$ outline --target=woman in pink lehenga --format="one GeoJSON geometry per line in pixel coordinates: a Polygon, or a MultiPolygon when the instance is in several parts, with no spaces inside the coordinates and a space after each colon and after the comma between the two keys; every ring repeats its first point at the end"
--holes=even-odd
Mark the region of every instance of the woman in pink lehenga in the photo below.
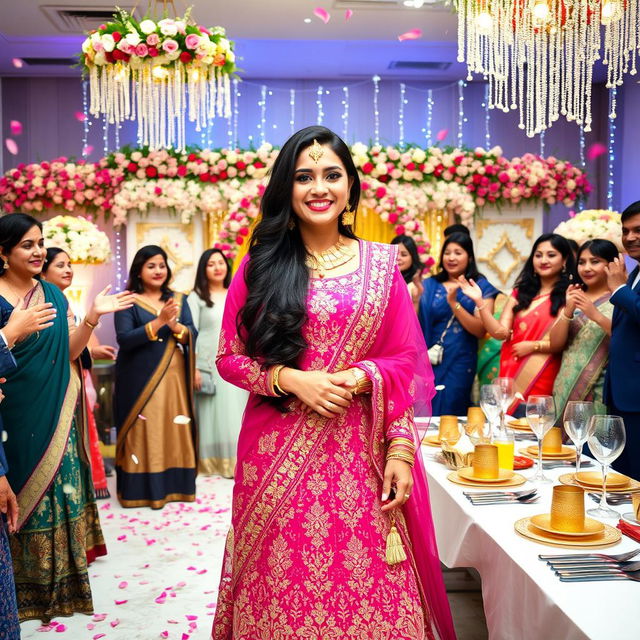
{"type": "Polygon", "coordinates": [[[251,391],[240,434],[231,530],[228,537],[212,636],[214,640],[277,640],[302,637],[311,640],[395,640],[454,639],[455,635],[441,574],[430,511],[428,491],[413,419],[414,407],[425,415],[434,392],[426,350],[407,289],[396,264],[396,247],[357,240],[352,229],[360,192],[359,178],[346,144],[327,128],[314,126],[298,132],[285,144],[276,161],[262,201],[262,217],[254,231],[249,254],[230,287],[225,308],[217,365],[222,378],[251,391]]]}

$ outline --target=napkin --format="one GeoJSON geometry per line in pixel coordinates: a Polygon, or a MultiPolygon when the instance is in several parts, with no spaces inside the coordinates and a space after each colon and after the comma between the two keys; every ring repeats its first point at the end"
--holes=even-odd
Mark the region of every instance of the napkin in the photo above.
{"type": "Polygon", "coordinates": [[[640,526],[636,526],[629,523],[623,520],[620,520],[617,525],[617,527],[622,533],[640,543],[640,526]]]}
{"type": "Polygon", "coordinates": [[[458,440],[455,445],[448,445],[449,449],[463,455],[474,452],[474,446],[470,439],[465,432],[458,440]]]}

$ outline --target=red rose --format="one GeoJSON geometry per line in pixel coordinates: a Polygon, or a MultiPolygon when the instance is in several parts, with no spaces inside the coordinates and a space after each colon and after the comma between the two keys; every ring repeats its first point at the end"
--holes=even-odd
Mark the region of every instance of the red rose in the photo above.
{"type": "Polygon", "coordinates": [[[177,175],[181,177],[184,177],[187,173],[187,167],[184,165],[180,165],[177,169],[177,175]]]}
{"type": "Polygon", "coordinates": [[[129,162],[127,166],[127,170],[132,173],[135,173],[138,169],[139,168],[137,164],[133,162],[129,162]]]}
{"type": "Polygon", "coordinates": [[[243,170],[246,169],[246,163],[242,161],[238,161],[236,164],[236,168],[239,170],[243,170]]]}
{"type": "Polygon", "coordinates": [[[158,172],[157,171],[156,167],[152,166],[150,166],[146,168],[145,172],[147,176],[147,177],[151,178],[156,177],[158,172]]]}
{"type": "Polygon", "coordinates": [[[239,235],[238,235],[235,240],[237,245],[242,245],[244,241],[243,237],[239,235]]]}
{"type": "Polygon", "coordinates": [[[113,52],[106,52],[105,50],[105,57],[106,61],[110,63],[114,63],[115,59],[114,60],[113,52]]]}
{"type": "Polygon", "coordinates": [[[224,170],[219,173],[219,177],[222,181],[223,180],[228,178],[228,173],[224,170]]]}
{"type": "Polygon", "coordinates": [[[379,176],[378,180],[381,182],[385,183],[389,181],[390,177],[388,174],[383,175],[379,176]]]}
{"type": "Polygon", "coordinates": [[[388,219],[389,222],[393,224],[393,223],[397,222],[398,218],[398,217],[397,213],[390,213],[388,219]]]}
{"type": "Polygon", "coordinates": [[[197,155],[194,153],[190,153],[188,157],[188,161],[193,162],[197,159],[197,155]]]}
{"type": "Polygon", "coordinates": [[[406,165],[406,169],[411,171],[415,170],[415,163],[411,162],[406,165]]]}
{"type": "Polygon", "coordinates": [[[239,234],[242,236],[248,236],[249,232],[249,231],[248,227],[242,227],[241,229],[240,227],[239,234]]]}
{"type": "Polygon", "coordinates": [[[382,198],[386,195],[387,191],[385,187],[378,187],[375,192],[376,198],[380,199],[382,198]]]}
{"type": "Polygon", "coordinates": [[[122,34],[116,31],[117,32],[113,32],[112,35],[113,38],[116,43],[120,41],[122,38],[122,34]]]}
{"type": "Polygon", "coordinates": [[[371,162],[367,162],[363,164],[362,169],[363,173],[367,174],[371,173],[374,167],[374,166],[371,162]]]}
{"type": "Polygon", "coordinates": [[[204,182],[208,182],[211,178],[211,176],[207,173],[206,172],[199,175],[199,177],[200,181],[204,182]]]}
{"type": "Polygon", "coordinates": [[[162,189],[159,187],[155,187],[154,192],[157,195],[161,195],[162,193],[162,189]]]}
{"type": "Polygon", "coordinates": [[[462,162],[464,158],[464,156],[462,155],[457,155],[453,160],[454,164],[457,166],[459,166],[462,162]]]}
{"type": "Polygon", "coordinates": [[[258,169],[266,167],[265,166],[265,164],[260,161],[256,161],[252,164],[254,164],[254,167],[258,169]]]}
{"type": "Polygon", "coordinates": [[[185,51],[180,54],[179,59],[181,62],[186,63],[190,62],[192,60],[192,56],[190,52],[186,51],[185,51]]]}
{"type": "Polygon", "coordinates": [[[112,53],[114,60],[119,60],[128,61],[130,57],[129,55],[119,50],[120,49],[115,49],[112,53]]]}
{"type": "Polygon", "coordinates": [[[158,49],[155,47],[149,47],[148,50],[148,55],[151,57],[157,57],[159,54],[158,49]]]}
{"type": "Polygon", "coordinates": [[[214,174],[210,176],[210,180],[212,183],[216,183],[219,179],[220,178],[216,175],[214,174]]]}

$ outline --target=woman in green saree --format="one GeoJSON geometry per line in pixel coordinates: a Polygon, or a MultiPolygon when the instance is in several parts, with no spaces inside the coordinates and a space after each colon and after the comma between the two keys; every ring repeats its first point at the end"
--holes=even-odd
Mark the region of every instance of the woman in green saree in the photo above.
{"type": "Polygon", "coordinates": [[[20,620],[39,618],[46,623],[56,616],[71,615],[75,612],[92,613],[93,607],[87,565],[106,552],[91,482],[86,425],[82,410],[79,373],[72,364],[85,346],[101,315],[130,306],[129,293],[108,296],[106,289],[97,296],[84,321],[76,328],[65,297],[57,287],[39,279],[45,255],[41,224],[30,216],[19,213],[0,217],[0,327],[4,326],[15,307],[29,308],[49,302],[57,312],[51,326],[10,346],[18,367],[7,374],[3,390],[6,396],[0,408],[7,436],[4,446],[10,467],[8,479],[17,496],[19,508],[18,531],[10,539],[20,620]]]}
{"type": "Polygon", "coordinates": [[[567,401],[582,400],[593,401],[597,413],[606,413],[603,401],[603,384],[608,355],[613,306],[609,301],[611,294],[608,288],[605,268],[619,253],[615,245],[608,240],[596,239],[585,242],[579,249],[577,258],[578,284],[570,286],[567,291],[565,310],[559,313],[558,318],[550,333],[550,345],[554,352],[563,352],[561,367],[554,383],[553,393],[556,405],[557,415],[561,421],[567,401]]]}

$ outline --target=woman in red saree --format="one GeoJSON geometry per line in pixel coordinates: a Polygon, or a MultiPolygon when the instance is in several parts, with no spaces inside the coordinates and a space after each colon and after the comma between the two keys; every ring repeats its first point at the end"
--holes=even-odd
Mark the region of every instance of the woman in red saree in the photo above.
{"type": "Polygon", "coordinates": [[[217,364],[221,377],[250,391],[239,440],[231,531],[228,536],[212,637],[217,640],[258,640],[280,638],[412,640],[455,638],[436,548],[427,487],[413,419],[414,409],[425,415],[433,395],[433,378],[407,287],[396,265],[396,248],[357,240],[352,229],[361,187],[346,144],[325,127],[313,126],[298,132],[285,144],[276,161],[262,203],[262,217],[253,234],[250,251],[230,287],[225,307],[217,364]]]}
{"type": "MultiPolygon", "coordinates": [[[[564,304],[566,291],[575,270],[574,258],[568,241],[558,234],[548,233],[540,236],[534,243],[531,253],[515,283],[515,287],[498,321],[482,303],[482,292],[475,282],[461,278],[462,292],[476,301],[480,316],[488,333],[496,339],[503,340],[500,362],[500,376],[514,378],[514,390],[526,400],[529,395],[553,395],[553,385],[561,363],[561,354],[552,353],[549,337],[550,332],[564,304]]],[[[515,400],[509,411],[517,410],[520,400],[515,400]]]]}

